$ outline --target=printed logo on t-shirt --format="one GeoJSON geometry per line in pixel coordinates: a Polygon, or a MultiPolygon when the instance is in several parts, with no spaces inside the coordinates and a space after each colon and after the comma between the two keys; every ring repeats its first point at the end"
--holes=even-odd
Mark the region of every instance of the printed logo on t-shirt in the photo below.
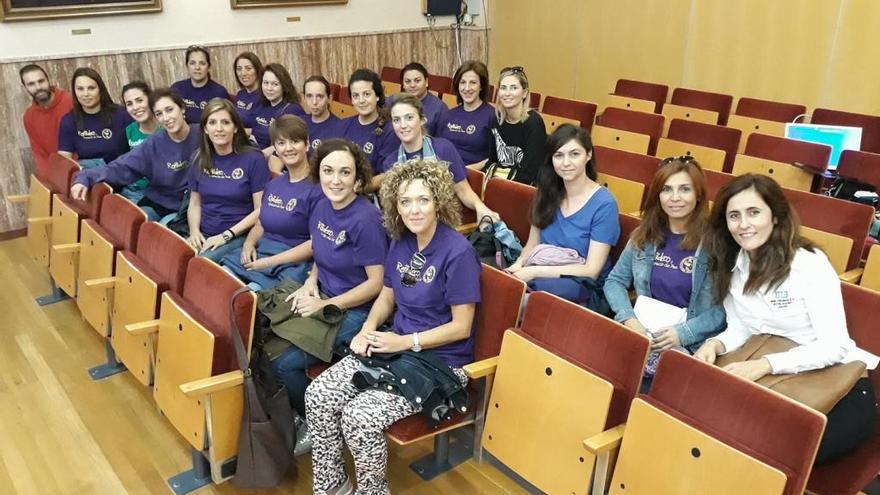
{"type": "Polygon", "coordinates": [[[342,245],[346,239],[346,232],[344,229],[337,234],[328,226],[319,220],[317,224],[317,228],[323,238],[330,241],[334,243],[338,246],[342,245]]]}
{"type": "Polygon", "coordinates": [[[199,104],[198,106],[195,101],[190,99],[184,98],[184,102],[186,107],[189,108],[199,108],[199,104]]]}
{"type": "Polygon", "coordinates": [[[431,283],[434,279],[436,275],[436,268],[432,265],[426,269],[423,277],[423,281],[427,284],[431,283]]]}
{"type": "Polygon", "coordinates": [[[311,143],[311,149],[316,150],[321,144],[322,143],[321,139],[313,139],[311,143]]]}
{"type": "Polygon", "coordinates": [[[335,240],[335,244],[338,246],[342,245],[345,242],[346,238],[346,232],[347,231],[344,230],[340,231],[335,240]]]}
{"type": "Polygon", "coordinates": [[[372,153],[374,148],[373,143],[369,142],[368,142],[364,144],[363,149],[364,153],[368,154],[372,153]]]}
{"type": "Polygon", "coordinates": [[[285,210],[289,212],[293,211],[295,208],[297,203],[297,199],[295,198],[291,198],[287,203],[285,207],[285,210]]]}
{"type": "Polygon", "coordinates": [[[679,265],[679,270],[686,274],[692,274],[694,270],[695,264],[695,256],[688,256],[681,261],[679,265]]]}
{"type": "Polygon", "coordinates": [[[113,134],[111,129],[106,128],[102,130],[102,134],[101,132],[103,138],[108,140],[111,139],[113,134]]]}
{"type": "Polygon", "coordinates": [[[475,133],[476,131],[476,127],[473,123],[466,128],[466,133],[469,135],[471,135],[475,133]]]}
{"type": "Polygon", "coordinates": [[[268,127],[274,119],[267,119],[264,117],[257,117],[255,120],[257,124],[262,125],[260,126],[268,127]]]}
{"type": "Polygon", "coordinates": [[[447,124],[447,128],[449,132],[457,133],[461,133],[466,132],[464,129],[462,129],[461,125],[457,123],[450,122],[448,123],[447,124]]]}
{"type": "Polygon", "coordinates": [[[108,129],[103,129],[100,135],[96,131],[89,130],[85,130],[77,131],[79,137],[84,140],[105,139],[112,139],[112,130],[108,129]]]}
{"type": "Polygon", "coordinates": [[[206,101],[201,101],[199,105],[202,110],[206,107],[207,103],[206,101]]]}
{"type": "Polygon", "coordinates": [[[267,204],[272,207],[279,208],[284,208],[284,204],[283,199],[279,196],[275,194],[270,193],[267,197],[267,204]]]}
{"type": "Polygon", "coordinates": [[[237,107],[240,109],[246,110],[250,110],[252,106],[252,102],[250,103],[246,103],[240,100],[236,102],[237,107]]]}
{"type": "Polygon", "coordinates": [[[186,168],[188,165],[188,161],[184,160],[179,160],[181,161],[167,162],[166,164],[167,168],[174,171],[180,170],[186,168]]]}
{"type": "Polygon", "coordinates": [[[791,296],[787,290],[776,290],[771,297],[769,303],[777,309],[783,309],[787,308],[793,304],[794,300],[791,296]]]}
{"type": "Polygon", "coordinates": [[[236,180],[241,179],[244,175],[243,169],[239,167],[239,168],[234,169],[232,173],[232,178],[236,180]]]}

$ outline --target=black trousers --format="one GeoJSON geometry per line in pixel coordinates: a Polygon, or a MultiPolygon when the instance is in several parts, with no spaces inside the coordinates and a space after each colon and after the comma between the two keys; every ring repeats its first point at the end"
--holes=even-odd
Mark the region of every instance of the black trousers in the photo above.
{"type": "Polygon", "coordinates": [[[830,462],[840,458],[855,450],[858,446],[872,435],[877,419],[877,408],[875,395],[871,381],[867,378],[863,378],[858,381],[850,392],[846,395],[828,412],[826,428],[819,447],[816,459],[817,464],[830,462]]]}

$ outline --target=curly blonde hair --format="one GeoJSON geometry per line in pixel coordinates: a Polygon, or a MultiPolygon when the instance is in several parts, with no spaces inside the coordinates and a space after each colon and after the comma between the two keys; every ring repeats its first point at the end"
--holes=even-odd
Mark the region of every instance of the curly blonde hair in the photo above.
{"type": "Polygon", "coordinates": [[[386,173],[379,194],[380,202],[382,207],[384,223],[386,230],[393,239],[399,239],[406,228],[398,211],[397,205],[401,187],[410,183],[414,180],[421,179],[432,194],[436,209],[438,221],[455,228],[460,224],[460,203],[454,191],[452,175],[446,162],[431,160],[413,159],[406,162],[398,164],[386,173]]]}

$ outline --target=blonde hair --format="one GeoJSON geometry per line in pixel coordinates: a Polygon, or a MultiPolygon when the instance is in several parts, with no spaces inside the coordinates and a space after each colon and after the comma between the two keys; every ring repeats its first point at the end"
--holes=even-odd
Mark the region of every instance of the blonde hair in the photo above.
{"type": "Polygon", "coordinates": [[[386,173],[379,194],[380,201],[383,212],[384,225],[389,235],[394,239],[399,239],[401,235],[406,229],[398,211],[397,205],[401,187],[409,184],[415,180],[421,179],[432,194],[437,213],[438,221],[455,228],[460,224],[460,203],[454,191],[454,185],[452,175],[448,167],[448,163],[431,160],[414,159],[396,165],[386,173]]]}
{"type": "MultiPolygon", "coordinates": [[[[525,122],[529,116],[529,110],[530,92],[528,78],[524,71],[521,67],[511,67],[502,69],[498,81],[498,92],[500,92],[501,82],[505,77],[512,76],[516,78],[524,90],[523,100],[520,104],[521,112],[518,122],[521,123],[525,122]]],[[[496,115],[499,125],[504,123],[507,118],[509,112],[499,103],[495,105],[496,111],[496,115]]],[[[496,93],[496,103],[497,101],[497,91],[496,93]]]]}

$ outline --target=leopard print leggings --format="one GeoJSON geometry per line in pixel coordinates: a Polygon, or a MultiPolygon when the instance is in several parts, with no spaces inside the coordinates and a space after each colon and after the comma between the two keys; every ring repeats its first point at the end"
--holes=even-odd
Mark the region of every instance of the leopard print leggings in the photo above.
{"type": "MultiPolygon", "coordinates": [[[[359,367],[359,360],[353,356],[347,356],[324,372],[308,386],[305,398],[307,419],[312,437],[313,490],[315,494],[322,494],[343,484],[346,479],[343,457],[343,440],[352,453],[356,470],[357,490],[358,495],[382,495],[390,493],[386,476],[388,454],[384,431],[394,422],[419,412],[421,408],[411,404],[403,397],[397,394],[373,389],[361,392],[352,385],[351,378],[359,367]]],[[[463,384],[467,384],[467,378],[462,369],[452,368],[463,384]]]]}

